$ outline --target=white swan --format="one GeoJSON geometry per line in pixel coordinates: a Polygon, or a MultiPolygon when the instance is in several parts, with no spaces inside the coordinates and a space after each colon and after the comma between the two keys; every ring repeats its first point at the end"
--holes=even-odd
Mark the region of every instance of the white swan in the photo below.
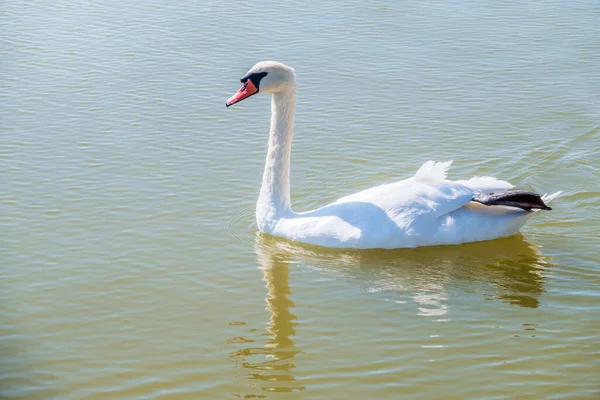
{"type": "Polygon", "coordinates": [[[261,232],[301,242],[328,247],[347,248],[400,248],[461,243],[488,240],[515,234],[533,214],[541,209],[551,209],[544,204],[556,197],[560,192],[542,196],[529,192],[506,192],[513,185],[490,177],[475,177],[468,180],[452,181],[446,179],[446,174],[451,162],[439,163],[428,161],[411,178],[374,187],[345,197],[313,211],[298,213],[292,211],[290,197],[290,160],[296,98],[295,72],[292,68],[278,62],[267,61],[256,64],[241,80],[243,86],[226,103],[227,107],[259,92],[272,94],[270,135],[262,185],[256,208],[256,221],[261,232]]]}

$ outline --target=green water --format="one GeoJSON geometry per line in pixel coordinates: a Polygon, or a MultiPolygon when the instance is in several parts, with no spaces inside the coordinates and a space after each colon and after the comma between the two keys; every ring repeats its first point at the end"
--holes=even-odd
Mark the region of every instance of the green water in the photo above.
{"type": "Polygon", "coordinates": [[[595,0],[528,2],[511,1],[385,2],[167,2],[52,2],[7,0],[0,7],[0,116],[2,257],[0,397],[8,399],[210,399],[233,398],[310,399],[483,398],[598,398],[600,361],[600,229],[600,10],[595,0]],[[265,155],[270,110],[268,96],[257,96],[227,110],[224,101],[238,89],[239,79],[257,60],[276,59],[297,68],[298,103],[292,162],[292,197],[295,210],[303,211],[375,184],[410,177],[425,160],[454,160],[450,178],[492,175],[537,192],[565,191],[549,212],[534,217],[519,236],[463,246],[390,251],[330,251],[259,235],[252,221],[265,155]]]}

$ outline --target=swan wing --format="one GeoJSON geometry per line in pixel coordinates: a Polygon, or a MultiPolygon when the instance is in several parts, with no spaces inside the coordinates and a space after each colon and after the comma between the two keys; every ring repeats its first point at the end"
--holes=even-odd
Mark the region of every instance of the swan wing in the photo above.
{"type": "Polygon", "coordinates": [[[371,188],[337,200],[334,204],[354,202],[361,202],[374,204],[392,216],[409,214],[414,217],[426,214],[437,217],[447,214],[468,204],[476,194],[504,191],[514,187],[510,183],[486,176],[473,177],[467,180],[451,181],[446,179],[447,172],[452,162],[443,162],[439,163],[428,161],[421,166],[414,176],[408,179],[371,188]]]}

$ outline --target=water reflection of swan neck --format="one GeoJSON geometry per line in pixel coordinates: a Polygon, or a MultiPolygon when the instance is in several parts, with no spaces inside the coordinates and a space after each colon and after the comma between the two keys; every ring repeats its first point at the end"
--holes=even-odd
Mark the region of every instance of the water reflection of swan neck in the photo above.
{"type": "MultiPolygon", "coordinates": [[[[266,327],[269,337],[262,346],[255,340],[248,340],[243,343],[252,343],[252,347],[243,348],[233,353],[230,359],[234,361],[243,368],[244,372],[239,378],[252,380],[262,392],[284,392],[298,391],[306,389],[296,379],[292,372],[296,368],[293,359],[301,351],[295,348],[295,342],[291,339],[295,336],[296,317],[291,311],[294,307],[294,303],[290,300],[291,292],[289,279],[290,267],[290,257],[263,246],[258,240],[256,250],[259,267],[262,271],[267,290],[266,307],[270,314],[266,327]]],[[[246,394],[245,397],[265,397],[259,394],[246,394]]]]}
{"type": "Polygon", "coordinates": [[[267,308],[271,313],[270,321],[267,328],[273,336],[270,343],[273,347],[280,348],[286,348],[293,347],[294,343],[291,337],[295,335],[296,317],[291,313],[290,309],[296,306],[290,299],[291,292],[289,282],[289,261],[277,260],[276,258],[263,254],[258,257],[262,262],[263,277],[266,283],[268,294],[266,299],[267,308]]]}

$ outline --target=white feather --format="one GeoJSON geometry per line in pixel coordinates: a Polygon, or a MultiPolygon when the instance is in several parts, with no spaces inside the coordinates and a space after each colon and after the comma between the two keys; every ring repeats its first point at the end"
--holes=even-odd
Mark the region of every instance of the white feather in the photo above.
{"type": "Polygon", "coordinates": [[[447,172],[451,165],[453,161],[443,162],[437,162],[430,160],[422,165],[419,169],[415,175],[415,180],[422,182],[430,182],[441,181],[445,180],[447,176],[447,172]]]}
{"type": "Polygon", "coordinates": [[[546,204],[550,202],[557,197],[562,193],[562,191],[558,191],[552,194],[544,194],[542,197],[542,199],[546,204]]]}

